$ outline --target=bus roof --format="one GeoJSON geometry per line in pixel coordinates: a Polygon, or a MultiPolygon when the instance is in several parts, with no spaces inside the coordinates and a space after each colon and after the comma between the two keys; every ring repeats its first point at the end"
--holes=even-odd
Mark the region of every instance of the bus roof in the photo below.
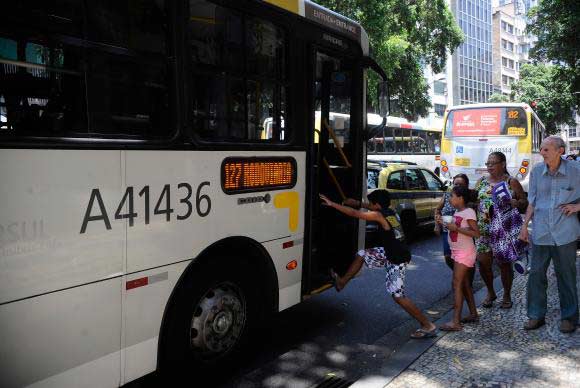
{"type": "MultiPolygon", "coordinates": [[[[428,127],[419,123],[414,122],[410,122],[403,118],[394,116],[387,116],[386,127],[397,128],[412,129],[420,131],[432,131],[441,132],[441,127],[428,127]]],[[[380,115],[373,113],[367,113],[367,125],[377,125],[381,124],[383,119],[380,115]]]]}
{"type": "Polygon", "coordinates": [[[452,106],[447,108],[447,110],[458,110],[463,109],[482,108],[505,107],[518,107],[522,108],[526,110],[532,108],[528,104],[524,103],[504,102],[498,103],[484,103],[472,104],[458,105],[452,106]]]}
{"type": "Polygon", "coordinates": [[[364,56],[369,56],[369,40],[368,35],[362,26],[357,22],[313,2],[309,0],[264,0],[264,2],[271,4],[306,18],[311,21],[328,28],[359,42],[364,56]]]}

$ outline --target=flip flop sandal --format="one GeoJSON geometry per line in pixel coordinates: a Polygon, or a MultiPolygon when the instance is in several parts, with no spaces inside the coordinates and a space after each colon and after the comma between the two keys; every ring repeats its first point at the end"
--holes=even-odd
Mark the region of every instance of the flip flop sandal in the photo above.
{"type": "Polygon", "coordinates": [[[450,332],[461,331],[464,329],[461,327],[457,327],[446,325],[440,326],[439,330],[450,332]]]}
{"type": "Polygon", "coordinates": [[[496,296],[495,298],[489,299],[484,300],[484,301],[481,306],[484,308],[489,308],[493,307],[493,303],[497,298],[496,296]]]}
{"type": "Polygon", "coordinates": [[[410,335],[410,338],[415,339],[420,339],[433,338],[437,336],[436,331],[438,329],[434,329],[431,331],[429,331],[419,328],[414,333],[410,335]]]}
{"type": "Polygon", "coordinates": [[[500,306],[501,309],[508,309],[512,308],[513,304],[513,302],[509,301],[502,301],[502,302],[500,306]]]}
{"type": "Polygon", "coordinates": [[[461,323],[478,323],[479,321],[479,317],[475,318],[471,317],[465,317],[460,320],[461,323]]]}

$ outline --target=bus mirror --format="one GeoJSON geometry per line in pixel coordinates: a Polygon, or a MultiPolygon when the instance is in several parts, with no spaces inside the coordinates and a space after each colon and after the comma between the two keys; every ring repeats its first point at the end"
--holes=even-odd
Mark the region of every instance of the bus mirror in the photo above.
{"type": "Polygon", "coordinates": [[[388,91],[387,82],[381,82],[377,84],[378,90],[377,94],[378,98],[379,115],[383,117],[387,117],[389,112],[389,98],[388,91]]]}

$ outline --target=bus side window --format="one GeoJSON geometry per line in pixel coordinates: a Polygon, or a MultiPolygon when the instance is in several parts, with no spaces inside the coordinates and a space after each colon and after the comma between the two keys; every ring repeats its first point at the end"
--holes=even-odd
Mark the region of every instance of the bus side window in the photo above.
{"type": "Polygon", "coordinates": [[[217,141],[287,142],[289,138],[289,128],[287,128],[286,107],[287,82],[286,55],[287,40],[285,31],[269,21],[251,17],[206,1],[191,0],[188,26],[188,47],[192,65],[190,72],[192,78],[191,97],[192,128],[196,135],[204,140],[217,141]]]}
{"type": "Polygon", "coordinates": [[[86,134],[87,129],[84,68],[84,57],[82,48],[76,41],[82,38],[82,9],[81,4],[73,1],[64,1],[57,5],[47,2],[20,1],[4,8],[4,28],[0,35],[0,136],[7,138],[23,136],[72,136],[86,134]]]}
{"type": "Polygon", "coordinates": [[[97,43],[88,53],[88,69],[87,73],[90,117],[90,131],[95,133],[146,138],[157,138],[168,137],[172,132],[173,126],[169,124],[169,72],[167,47],[168,23],[163,1],[147,0],[141,1],[138,7],[133,7],[129,0],[112,2],[99,0],[87,2],[87,28],[89,40],[97,43]]]}
{"type": "Polygon", "coordinates": [[[394,128],[388,127],[386,128],[385,129],[385,135],[384,139],[385,145],[385,152],[392,153],[396,152],[395,143],[394,132],[394,128]]]}
{"type": "Polygon", "coordinates": [[[23,1],[10,9],[14,23],[24,20],[27,25],[4,29],[13,33],[0,36],[0,78],[0,103],[6,124],[1,124],[1,134],[17,135],[84,137],[128,137],[142,139],[168,137],[174,128],[169,121],[168,64],[166,48],[167,24],[163,0],[142,0],[134,10],[129,0],[113,2],[98,0],[87,2],[86,7],[79,1],[66,1],[60,2],[23,1]]]}

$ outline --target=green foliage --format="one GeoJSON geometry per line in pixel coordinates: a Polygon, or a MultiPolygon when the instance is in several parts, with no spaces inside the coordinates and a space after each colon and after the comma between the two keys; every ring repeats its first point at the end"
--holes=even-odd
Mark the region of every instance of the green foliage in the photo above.
{"type": "Polygon", "coordinates": [[[495,93],[489,97],[488,102],[492,103],[509,102],[510,102],[510,97],[503,94],[495,93]]]}
{"type": "MultiPolygon", "coordinates": [[[[558,76],[561,80],[570,83],[574,91],[580,91],[580,0],[541,0],[538,6],[531,10],[529,15],[534,22],[528,28],[530,32],[538,37],[538,41],[531,54],[541,61],[552,61],[561,65],[558,76]]],[[[577,105],[580,105],[580,94],[575,96],[577,105]]]]}
{"type": "Polygon", "coordinates": [[[524,102],[529,104],[534,100],[538,106],[534,109],[545,125],[548,133],[553,134],[557,132],[556,125],[564,123],[571,125],[575,125],[571,112],[575,104],[574,96],[571,92],[571,87],[568,81],[562,75],[563,68],[559,66],[542,64],[534,65],[527,64],[520,67],[520,79],[516,81],[512,85],[512,99],[517,102],[524,102]]]}
{"type": "Polygon", "coordinates": [[[425,116],[431,106],[428,94],[428,85],[423,75],[423,65],[430,65],[434,72],[441,72],[445,65],[447,52],[452,52],[463,41],[463,35],[447,5],[445,0],[317,0],[316,2],[324,6],[359,22],[368,33],[372,55],[387,73],[391,95],[397,97],[403,115],[410,120],[415,120],[420,116],[425,116]]]}

